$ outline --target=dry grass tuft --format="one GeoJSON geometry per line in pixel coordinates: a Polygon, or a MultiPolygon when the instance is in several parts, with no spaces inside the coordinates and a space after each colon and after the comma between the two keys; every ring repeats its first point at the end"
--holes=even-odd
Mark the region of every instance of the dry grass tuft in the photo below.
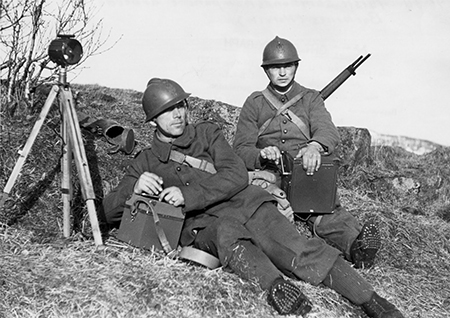
{"type": "MultiPolygon", "coordinates": [[[[72,209],[73,235],[67,239],[61,237],[62,223],[60,189],[60,162],[59,112],[54,105],[41,131],[4,209],[0,211],[0,317],[212,317],[279,317],[266,303],[265,294],[260,288],[220,269],[212,271],[196,265],[165,257],[157,252],[135,249],[118,241],[103,224],[105,248],[97,251],[91,237],[87,215],[75,175],[75,197],[72,209]]],[[[406,317],[434,318],[450,316],[450,224],[450,149],[440,147],[432,153],[422,156],[413,155],[398,148],[378,147],[372,149],[373,164],[348,168],[341,171],[339,189],[342,203],[362,222],[373,218],[380,226],[384,242],[374,269],[359,271],[381,295],[388,298],[404,312],[406,317]]],[[[141,92],[105,88],[97,85],[73,85],[72,89],[76,92],[77,110],[95,118],[109,118],[134,129],[137,143],[135,152],[131,155],[107,153],[112,146],[101,136],[83,130],[83,135],[96,195],[98,199],[97,206],[101,221],[101,200],[120,180],[128,163],[138,151],[148,146],[152,137],[152,132],[142,119],[141,92]]],[[[11,118],[2,112],[0,124],[0,187],[4,187],[17,159],[17,151],[23,147],[47,94],[47,89],[28,113],[11,118]]],[[[315,305],[309,317],[321,318],[340,317],[349,318],[364,317],[362,311],[328,288],[296,282],[315,305]]],[[[191,97],[191,120],[205,119],[217,122],[222,128],[228,140],[232,140],[239,109],[219,102],[191,97]]],[[[301,223],[296,225],[303,234],[311,235],[301,223]]]]}

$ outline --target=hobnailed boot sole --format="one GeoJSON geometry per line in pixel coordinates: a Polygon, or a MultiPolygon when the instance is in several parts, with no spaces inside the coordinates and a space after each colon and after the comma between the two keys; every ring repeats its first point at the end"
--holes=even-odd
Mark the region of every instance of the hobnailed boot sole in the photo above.
{"type": "Polygon", "coordinates": [[[374,223],[370,222],[365,224],[362,229],[360,233],[352,245],[351,250],[352,261],[353,261],[355,268],[371,268],[374,264],[377,253],[381,247],[381,237],[378,229],[374,223]]]}
{"type": "Polygon", "coordinates": [[[291,314],[300,315],[306,318],[306,314],[310,312],[312,308],[312,304],[308,299],[301,291],[298,287],[279,277],[273,284],[269,291],[268,298],[268,303],[277,310],[279,314],[284,315],[293,315],[291,314]]]}

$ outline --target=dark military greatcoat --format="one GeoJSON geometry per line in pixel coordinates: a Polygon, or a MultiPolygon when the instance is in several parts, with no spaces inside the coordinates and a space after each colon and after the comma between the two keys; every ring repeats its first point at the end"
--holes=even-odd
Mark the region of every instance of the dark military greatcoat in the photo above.
{"type": "MultiPolygon", "coordinates": [[[[277,93],[270,84],[267,88],[281,104],[286,104],[298,94],[302,94],[302,98],[289,108],[296,116],[302,120],[308,131],[309,139],[293,121],[289,120],[289,116],[279,115],[274,117],[277,111],[268,101],[261,91],[254,92],[246,100],[241,111],[233,147],[237,154],[243,159],[248,170],[263,169],[279,172],[279,168],[265,161],[260,158],[260,150],[268,146],[276,146],[282,151],[287,151],[294,157],[298,154],[299,150],[306,146],[308,142],[316,141],[321,144],[327,154],[332,154],[340,141],[339,133],[333,122],[330,114],[325,107],[323,99],[318,91],[306,88],[295,82],[292,87],[286,94],[277,93]],[[260,133],[261,128],[268,119],[272,119],[269,125],[260,133]]],[[[331,245],[342,251],[347,260],[351,261],[350,250],[352,244],[362,228],[359,223],[340,203],[337,195],[335,213],[324,215],[319,223],[314,226],[317,216],[311,216],[307,222],[311,229],[315,226],[314,231],[318,236],[324,239],[331,245]]]]}
{"type": "Polygon", "coordinates": [[[248,185],[248,172],[242,160],[235,154],[217,126],[210,123],[200,123],[187,126],[183,134],[171,143],[161,142],[155,135],[151,148],[140,153],[130,165],[124,177],[116,188],[106,196],[103,203],[107,221],[112,224],[120,222],[126,200],[132,193],[135,183],[143,172],[152,172],[163,178],[163,187],[175,186],[180,188],[185,200],[183,212],[187,214],[180,241],[182,246],[191,244],[218,257],[225,269],[229,269],[244,278],[258,282],[266,290],[276,278],[284,274],[304,280],[318,285],[327,275],[340,253],[337,249],[331,247],[318,238],[309,239],[299,234],[295,227],[279,212],[271,195],[260,187],[248,185]],[[205,160],[213,164],[218,173],[213,174],[169,160],[171,148],[190,156],[205,160]]]}

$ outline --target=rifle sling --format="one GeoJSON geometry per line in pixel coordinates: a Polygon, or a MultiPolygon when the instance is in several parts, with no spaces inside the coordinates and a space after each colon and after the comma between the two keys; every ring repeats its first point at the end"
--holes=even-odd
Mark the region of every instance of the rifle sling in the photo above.
{"type": "Polygon", "coordinates": [[[191,167],[196,168],[202,171],[208,172],[212,174],[214,174],[217,172],[213,164],[205,160],[200,159],[190,156],[184,154],[180,152],[175,150],[171,150],[169,159],[178,163],[190,166],[191,167]]]}
{"type": "Polygon", "coordinates": [[[284,116],[296,125],[305,137],[309,140],[310,136],[309,130],[306,124],[294,113],[288,109],[303,97],[304,91],[295,96],[289,101],[285,104],[282,104],[267,88],[261,92],[272,107],[277,110],[276,114],[271,118],[266,121],[259,129],[258,136],[260,136],[267,128],[273,119],[280,114],[284,116]]]}

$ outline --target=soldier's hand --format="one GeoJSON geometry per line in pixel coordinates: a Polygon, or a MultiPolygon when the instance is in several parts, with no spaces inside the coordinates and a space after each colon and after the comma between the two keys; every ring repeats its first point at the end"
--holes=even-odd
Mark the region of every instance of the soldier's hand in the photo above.
{"type": "Polygon", "coordinates": [[[157,195],[161,194],[160,193],[163,189],[162,184],[163,186],[163,179],[157,175],[153,173],[148,172],[144,172],[139,178],[136,182],[134,186],[134,193],[141,195],[142,194],[157,195]]]}
{"type": "Polygon", "coordinates": [[[281,157],[281,153],[279,149],[275,146],[269,146],[260,150],[260,157],[264,159],[274,161],[276,165],[277,164],[279,163],[281,157]]]}
{"type": "Polygon", "coordinates": [[[295,159],[302,157],[303,168],[306,170],[306,175],[312,175],[319,170],[321,163],[321,151],[322,147],[319,143],[313,142],[308,144],[308,146],[301,149],[295,159]]]}
{"type": "Polygon", "coordinates": [[[160,193],[159,198],[160,201],[164,201],[177,207],[185,204],[184,196],[183,195],[181,191],[178,187],[173,186],[171,187],[166,188],[160,193]]]}

